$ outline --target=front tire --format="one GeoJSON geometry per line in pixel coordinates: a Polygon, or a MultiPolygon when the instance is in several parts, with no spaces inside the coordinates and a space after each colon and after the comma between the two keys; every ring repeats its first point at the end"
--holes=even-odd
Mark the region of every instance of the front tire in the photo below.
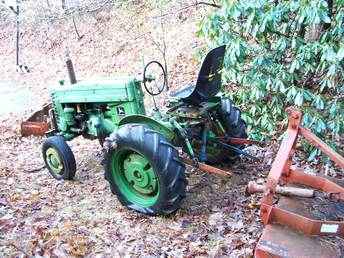
{"type": "Polygon", "coordinates": [[[62,136],[53,136],[48,138],[47,138],[43,144],[42,149],[43,158],[45,162],[47,168],[49,172],[55,179],[60,180],[64,179],[65,180],[71,180],[74,178],[76,171],[76,165],[75,158],[72,151],[62,136]]]}
{"type": "Polygon", "coordinates": [[[121,127],[107,138],[105,144],[109,149],[106,154],[105,161],[105,177],[109,182],[112,192],[117,195],[118,200],[125,206],[130,209],[149,215],[166,215],[175,212],[180,206],[185,196],[185,191],[187,183],[185,176],[185,166],[179,159],[178,151],[168,142],[164,136],[143,125],[135,124],[129,124],[121,127]]]}

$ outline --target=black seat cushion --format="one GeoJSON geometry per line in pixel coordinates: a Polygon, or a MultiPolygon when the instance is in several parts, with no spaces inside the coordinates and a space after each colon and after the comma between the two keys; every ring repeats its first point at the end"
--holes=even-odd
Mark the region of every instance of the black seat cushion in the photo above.
{"type": "Polygon", "coordinates": [[[194,105],[198,105],[203,102],[207,102],[210,98],[216,95],[219,91],[221,87],[221,74],[223,66],[223,62],[225,51],[226,46],[224,45],[210,51],[205,58],[202,64],[198,77],[196,85],[189,85],[186,87],[171,94],[170,96],[180,98],[184,102],[188,104],[194,105]]]}
{"type": "Polygon", "coordinates": [[[176,91],[170,93],[170,96],[173,97],[183,99],[191,95],[191,94],[194,90],[196,86],[194,85],[188,85],[183,88],[176,91]]]}

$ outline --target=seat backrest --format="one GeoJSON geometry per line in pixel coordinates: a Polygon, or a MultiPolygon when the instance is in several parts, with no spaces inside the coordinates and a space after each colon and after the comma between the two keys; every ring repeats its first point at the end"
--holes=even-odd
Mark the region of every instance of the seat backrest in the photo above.
{"type": "Polygon", "coordinates": [[[208,53],[203,62],[199,73],[195,89],[189,96],[183,99],[184,102],[195,105],[199,105],[200,103],[208,101],[212,97],[216,95],[219,91],[221,87],[221,82],[223,63],[226,46],[224,45],[212,50],[208,53]]]}

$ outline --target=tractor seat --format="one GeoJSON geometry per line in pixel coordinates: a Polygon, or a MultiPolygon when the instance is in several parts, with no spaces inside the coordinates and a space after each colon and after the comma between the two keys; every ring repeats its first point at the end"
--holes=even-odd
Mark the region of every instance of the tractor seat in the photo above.
{"type": "Polygon", "coordinates": [[[189,85],[181,89],[171,93],[170,96],[176,98],[180,99],[184,103],[198,106],[201,102],[207,102],[210,98],[214,96],[220,91],[221,85],[221,74],[223,65],[223,61],[225,52],[225,45],[224,45],[210,51],[205,58],[202,64],[198,77],[196,85],[189,85]]]}
{"type": "Polygon", "coordinates": [[[195,89],[195,85],[191,85],[193,84],[189,85],[181,89],[177,90],[173,92],[171,92],[170,96],[176,98],[183,99],[191,95],[191,94],[194,90],[195,89]]]}

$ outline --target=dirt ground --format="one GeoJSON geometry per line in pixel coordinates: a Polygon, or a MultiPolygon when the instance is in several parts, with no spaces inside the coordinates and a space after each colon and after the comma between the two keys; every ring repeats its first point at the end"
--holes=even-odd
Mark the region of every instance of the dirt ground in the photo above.
{"type": "MultiPolygon", "coordinates": [[[[67,46],[74,61],[78,79],[119,74],[142,74],[143,63],[153,59],[162,60],[155,43],[161,33],[160,20],[161,12],[137,2],[134,6],[90,14],[77,19],[79,30],[85,37],[78,41],[70,21],[59,21],[48,26],[36,27],[26,31],[23,36],[23,59],[32,72],[25,74],[16,73],[14,63],[15,57],[13,33],[14,27],[13,23],[3,24],[0,32],[1,80],[3,84],[10,83],[16,90],[24,89],[30,91],[30,97],[24,95],[23,107],[13,112],[1,113],[0,119],[0,256],[23,257],[28,256],[43,257],[68,257],[73,256],[102,257],[144,256],[151,257],[187,257],[204,256],[251,257],[262,227],[258,215],[258,196],[245,196],[245,186],[249,180],[265,178],[274,154],[270,150],[257,148],[253,150],[263,161],[256,163],[243,158],[227,168],[235,172],[232,178],[220,178],[187,169],[189,184],[185,201],[182,207],[176,214],[166,217],[147,217],[128,210],[121,205],[110,191],[101,163],[102,151],[97,141],[75,139],[70,144],[77,160],[77,175],[74,181],[56,181],[47,173],[41,157],[41,145],[44,139],[39,137],[21,138],[19,129],[20,121],[32,111],[48,101],[50,87],[57,85],[58,80],[67,78],[63,60],[64,51],[67,46]]],[[[173,1],[165,11],[169,15],[164,15],[169,70],[170,88],[175,89],[195,80],[199,63],[194,53],[205,45],[195,35],[197,24],[207,10],[202,8],[184,8],[194,1],[173,1]]],[[[164,103],[162,96],[157,102],[164,103]]]]}
{"type": "Polygon", "coordinates": [[[7,161],[1,170],[0,224],[1,228],[0,251],[3,255],[35,255],[65,257],[70,255],[77,256],[89,255],[93,257],[98,254],[102,257],[125,256],[168,256],[172,257],[189,256],[213,256],[228,255],[234,257],[251,255],[261,227],[258,219],[256,198],[244,196],[245,186],[251,177],[258,173],[256,165],[239,163],[231,168],[238,173],[230,179],[223,179],[188,170],[189,184],[185,201],[181,209],[174,215],[167,217],[147,217],[128,210],[120,205],[115,196],[111,194],[108,184],[104,179],[103,169],[100,164],[102,155],[101,149],[96,142],[78,139],[71,142],[71,147],[76,157],[78,169],[76,179],[70,182],[54,180],[43,167],[40,151],[42,139],[32,138],[23,139],[14,135],[2,140],[1,151],[1,159],[7,161]]]}

